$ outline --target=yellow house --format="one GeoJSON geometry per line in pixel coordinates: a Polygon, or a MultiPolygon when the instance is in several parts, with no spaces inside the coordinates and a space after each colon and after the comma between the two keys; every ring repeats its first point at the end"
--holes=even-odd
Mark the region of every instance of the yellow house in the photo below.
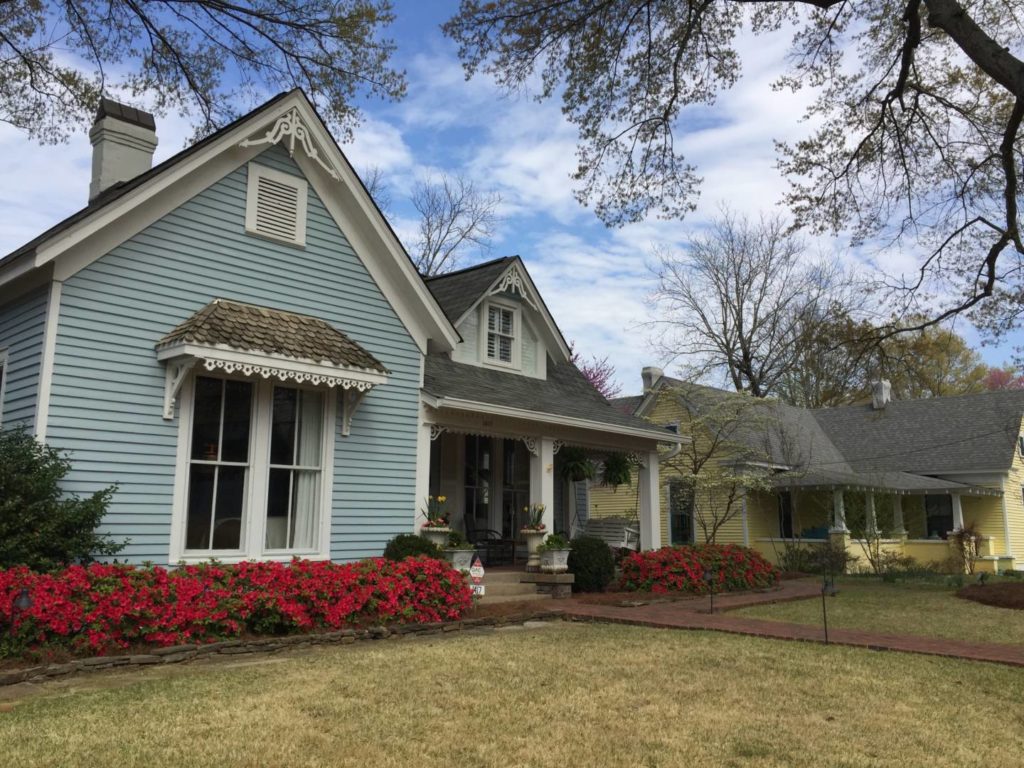
{"type": "MultiPolygon", "coordinates": [[[[905,401],[891,400],[888,382],[878,382],[871,403],[811,410],[758,400],[756,411],[770,417],[759,424],[736,429],[732,441],[746,452],[730,466],[756,464],[762,471],[755,489],[741,488],[729,512],[722,515],[719,501],[714,541],[751,546],[776,563],[788,549],[820,546],[829,541],[844,546],[867,568],[866,545],[907,555],[922,563],[948,561],[953,553],[953,532],[964,528],[975,531],[978,554],[976,570],[999,571],[1024,568],[1024,392],[1011,391],[905,401]]],[[[612,401],[624,410],[659,425],[686,431],[695,411],[734,394],[666,377],[659,368],[643,369],[644,394],[612,401]]],[[[685,479],[687,471],[676,451],[662,454],[661,479],[662,543],[681,544],[704,541],[713,535],[685,479]]],[[[588,509],[591,517],[634,517],[637,493],[633,487],[605,488],[596,483],[590,488],[588,509]]],[[[728,459],[711,462],[717,470],[731,465],[728,459]]],[[[688,435],[697,442],[708,436],[688,435]]]]}

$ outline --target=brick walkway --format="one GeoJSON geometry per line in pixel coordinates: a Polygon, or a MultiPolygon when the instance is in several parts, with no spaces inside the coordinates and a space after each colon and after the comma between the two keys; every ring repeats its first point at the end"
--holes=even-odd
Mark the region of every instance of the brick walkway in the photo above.
{"type": "MultiPolygon", "coordinates": [[[[732,616],[720,612],[754,605],[820,597],[820,585],[817,581],[797,580],[783,583],[781,590],[764,593],[748,593],[715,597],[715,614],[708,614],[709,598],[655,603],[633,607],[576,603],[560,611],[568,619],[611,622],[658,628],[708,630],[766,638],[824,643],[824,634],[821,625],[806,625],[732,616]]],[[[878,633],[860,630],[829,628],[829,641],[833,644],[871,649],[906,652],[997,663],[1024,668],[1024,647],[1003,644],[966,642],[949,639],[878,633]]]]}

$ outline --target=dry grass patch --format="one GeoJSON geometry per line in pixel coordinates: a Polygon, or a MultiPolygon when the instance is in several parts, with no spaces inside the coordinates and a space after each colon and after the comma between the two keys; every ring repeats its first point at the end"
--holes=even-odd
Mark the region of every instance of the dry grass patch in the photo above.
{"type": "MultiPolygon", "coordinates": [[[[869,630],[884,633],[948,638],[966,641],[1014,644],[1024,644],[1024,612],[988,606],[958,598],[953,590],[939,586],[923,585],[891,584],[860,579],[846,579],[839,582],[840,595],[828,600],[829,627],[869,630]]],[[[733,615],[803,624],[821,625],[822,609],[820,600],[802,601],[758,606],[729,612],[733,615]]]]}
{"type": "Polygon", "coordinates": [[[999,765],[1024,750],[1024,671],[984,664],[693,632],[676,632],[624,626],[557,624],[549,628],[327,648],[272,664],[226,669],[192,667],[170,677],[143,676],[129,687],[34,698],[0,715],[0,734],[5,766],[418,766],[707,766],[876,766],[999,765]]]}

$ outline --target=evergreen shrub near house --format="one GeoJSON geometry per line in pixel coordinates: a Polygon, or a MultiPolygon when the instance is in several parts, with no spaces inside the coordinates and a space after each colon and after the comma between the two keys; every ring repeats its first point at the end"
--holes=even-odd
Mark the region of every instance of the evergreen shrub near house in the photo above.
{"type": "Polygon", "coordinates": [[[575,591],[586,592],[603,592],[614,577],[614,561],[611,550],[607,543],[599,538],[591,536],[580,536],[572,540],[572,549],[568,558],[569,571],[573,573],[575,578],[573,587],[575,591]]]}
{"type": "Polygon", "coordinates": [[[88,563],[98,556],[112,556],[124,548],[124,542],[117,542],[95,531],[105,514],[115,488],[111,487],[100,490],[85,498],[63,493],[59,484],[72,467],[66,454],[37,441],[22,428],[0,431],[0,567],[7,568],[22,565],[37,571],[52,570],[74,562],[88,563]]]}
{"type": "Polygon", "coordinates": [[[387,542],[383,555],[386,559],[394,561],[401,561],[409,557],[427,556],[439,559],[443,557],[442,551],[434,543],[423,537],[415,534],[400,534],[387,542]]]}
{"type": "Polygon", "coordinates": [[[621,589],[647,591],[659,593],[676,592],[706,594],[711,588],[703,575],[708,571],[715,573],[714,592],[720,592],[767,588],[777,585],[780,575],[779,570],[756,551],[739,545],[702,544],[693,546],[666,547],[658,550],[631,553],[621,561],[621,589]]]}
{"type": "Polygon", "coordinates": [[[138,646],[170,646],[187,643],[208,643],[248,635],[279,635],[393,623],[428,623],[460,619],[472,605],[472,594],[462,574],[440,560],[416,556],[397,563],[380,557],[350,564],[295,559],[292,563],[246,562],[231,566],[213,563],[181,566],[175,569],[137,567],[120,564],[76,565],[54,573],[38,573],[23,567],[0,570],[0,657],[27,654],[42,660],[59,652],[86,655],[117,653],[138,646]]]}

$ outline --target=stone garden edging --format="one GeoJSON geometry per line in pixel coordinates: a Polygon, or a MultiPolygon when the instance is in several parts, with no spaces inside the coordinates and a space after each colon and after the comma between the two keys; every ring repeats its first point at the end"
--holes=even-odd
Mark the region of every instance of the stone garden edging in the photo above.
{"type": "Polygon", "coordinates": [[[63,678],[77,674],[102,671],[114,668],[127,669],[182,663],[210,657],[249,654],[269,654],[289,649],[321,645],[349,644],[367,640],[400,639],[405,636],[418,636],[450,633],[465,630],[560,618],[557,612],[546,610],[529,613],[507,616],[464,619],[452,622],[382,626],[276,637],[238,639],[202,644],[192,644],[155,648],[147,653],[116,656],[96,656],[59,663],[0,671],[0,688],[21,683],[40,683],[63,678]]]}

